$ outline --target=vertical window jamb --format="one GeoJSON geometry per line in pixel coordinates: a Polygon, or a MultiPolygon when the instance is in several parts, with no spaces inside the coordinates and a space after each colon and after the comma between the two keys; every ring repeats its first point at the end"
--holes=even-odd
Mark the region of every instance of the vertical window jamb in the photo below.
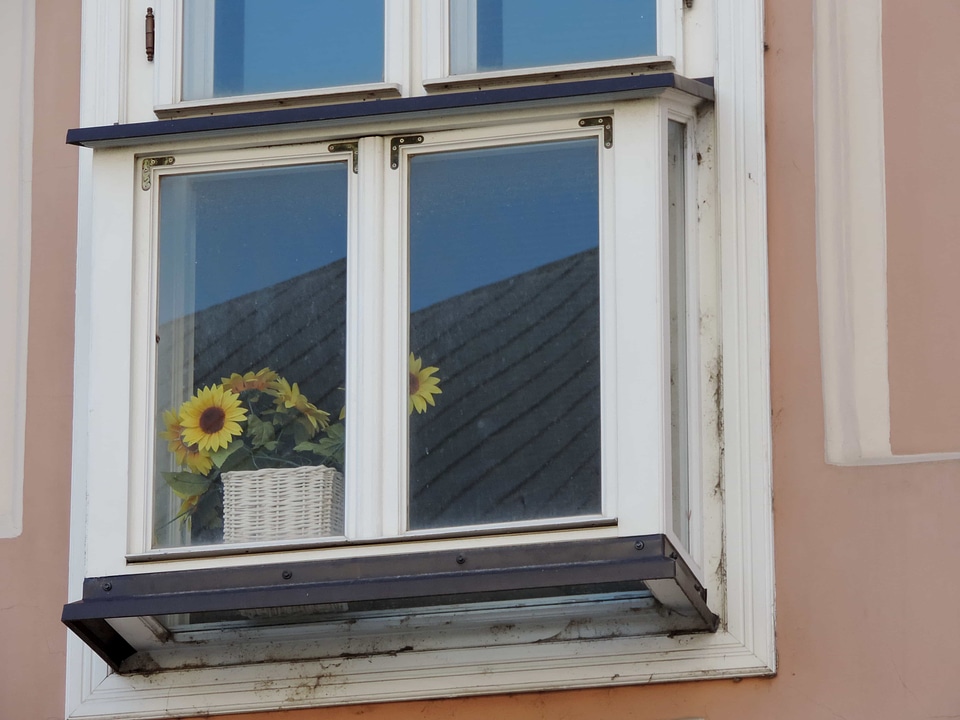
{"type": "Polygon", "coordinates": [[[387,237],[385,227],[392,233],[391,210],[395,201],[386,168],[385,139],[378,137],[363,137],[358,142],[358,172],[350,181],[356,192],[350,194],[350,225],[348,247],[347,389],[345,534],[350,539],[370,539],[381,537],[388,511],[384,496],[395,448],[388,420],[391,381],[388,348],[392,346],[387,313],[396,285],[395,258],[398,242],[387,237]]]}
{"type": "Polygon", "coordinates": [[[674,70],[679,74],[684,74],[683,49],[683,22],[684,0],[657,0],[657,56],[674,58],[674,70]]]}

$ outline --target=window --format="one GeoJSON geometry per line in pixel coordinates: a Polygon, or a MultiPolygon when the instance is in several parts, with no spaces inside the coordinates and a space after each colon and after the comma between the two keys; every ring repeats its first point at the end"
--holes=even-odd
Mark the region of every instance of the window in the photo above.
{"type": "MultiPolygon", "coordinates": [[[[233,60],[218,61],[219,28],[240,21],[188,2],[158,7],[158,28],[179,25],[180,46],[159,45],[154,67],[131,53],[126,120],[182,114],[184,119],[116,124],[91,116],[68,138],[89,148],[90,228],[82,236],[78,342],[90,352],[79,368],[78,454],[74,480],[87,533],[72,574],[73,599],[63,619],[116,669],[70,697],[86,717],[116,712],[116,697],[135,697],[141,714],[183,713],[187,689],[210,685],[220,665],[241,665],[277,686],[346,659],[343,686],[332,694],[307,693],[303,705],[451,693],[450,668],[459,668],[455,693],[605,684],[609,679],[767,673],[771,656],[744,637],[767,638],[771,610],[744,619],[769,584],[741,562],[745,549],[764,555],[714,486],[733,488],[762,527],[763,498],[736,468],[763,446],[718,399],[721,365],[725,394],[757,356],[754,335],[720,351],[718,318],[739,334],[749,328],[731,294],[740,284],[716,238],[717,187],[735,204],[741,192],[713,168],[725,125],[715,125],[710,84],[650,72],[684,32],[673,3],[608,3],[643,26],[613,58],[594,51],[615,46],[603,23],[582,23],[582,55],[552,56],[558,25],[542,22],[542,55],[518,61],[508,53],[514,17],[487,3],[424,2],[420,18],[401,2],[359,20],[384,19],[383,76],[224,87],[257,60],[248,34],[233,60]],[[323,489],[320,518],[296,519],[306,500],[249,499],[277,489],[282,475],[323,489]],[[390,78],[398,66],[405,79],[374,100],[361,85],[390,78]],[[141,97],[135,82],[153,74],[163,104],[141,97]],[[144,670],[159,671],[163,700],[144,684],[144,670]],[[479,91],[457,89],[458,76],[482,75],[479,91]],[[451,50],[470,25],[475,49],[451,50]],[[488,65],[490,43],[500,42],[505,58],[488,65]],[[184,75],[171,83],[169,68],[180,57],[184,75]],[[201,28],[214,47],[188,39],[201,28]],[[232,112],[252,104],[270,112],[232,112]]],[[[253,686],[241,681],[234,692],[206,697],[210,711],[260,708],[253,686]]],[[[245,3],[243,25],[268,30],[245,3]]],[[[765,397],[753,385],[734,397],[765,397]]]]}

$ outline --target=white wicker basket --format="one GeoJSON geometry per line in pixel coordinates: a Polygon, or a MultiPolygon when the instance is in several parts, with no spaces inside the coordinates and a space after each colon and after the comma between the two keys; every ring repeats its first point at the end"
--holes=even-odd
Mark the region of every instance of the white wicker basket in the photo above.
{"type": "Polygon", "coordinates": [[[224,496],[224,543],[232,543],[294,539],[341,535],[343,531],[344,486],[343,475],[332,468],[321,465],[290,468],[272,468],[253,471],[234,471],[222,473],[224,496]]]}

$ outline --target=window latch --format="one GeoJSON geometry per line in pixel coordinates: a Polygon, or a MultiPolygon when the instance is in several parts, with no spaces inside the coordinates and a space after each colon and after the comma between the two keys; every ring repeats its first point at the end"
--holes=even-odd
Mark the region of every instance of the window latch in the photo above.
{"type": "Polygon", "coordinates": [[[146,12],[145,23],[145,48],[147,60],[151,63],[154,59],[155,47],[155,19],[152,7],[148,7],[146,12]]]}

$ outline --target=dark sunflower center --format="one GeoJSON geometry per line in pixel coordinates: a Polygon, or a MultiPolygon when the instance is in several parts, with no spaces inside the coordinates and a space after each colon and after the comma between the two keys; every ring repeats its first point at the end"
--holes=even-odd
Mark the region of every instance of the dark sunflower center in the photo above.
{"type": "Polygon", "coordinates": [[[411,372],[409,375],[409,394],[412,395],[416,394],[419,390],[420,386],[419,374],[411,372]]]}
{"type": "Polygon", "coordinates": [[[205,434],[214,434],[223,429],[225,422],[225,413],[223,409],[219,407],[209,407],[203,411],[199,419],[199,427],[205,434]]]}

